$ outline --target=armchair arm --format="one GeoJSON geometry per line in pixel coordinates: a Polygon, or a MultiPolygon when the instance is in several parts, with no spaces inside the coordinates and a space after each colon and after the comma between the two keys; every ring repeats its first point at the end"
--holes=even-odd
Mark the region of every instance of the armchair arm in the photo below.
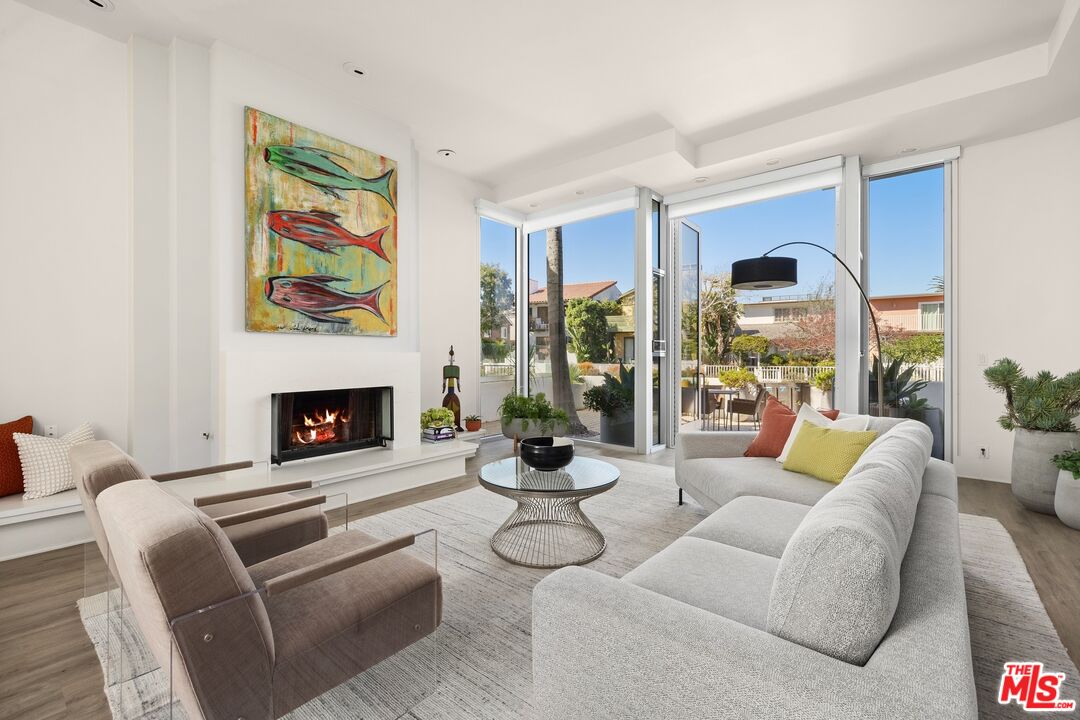
{"type": "Polygon", "coordinates": [[[322,495],[305,498],[301,498],[291,501],[214,518],[215,522],[222,528],[306,508],[324,503],[327,498],[322,495]]]}
{"type": "Polygon", "coordinates": [[[312,481],[299,481],[291,483],[285,483],[277,485],[270,485],[252,489],[194,498],[193,504],[197,507],[203,507],[216,504],[274,494],[285,493],[312,488],[312,481]]]}
{"type": "Polygon", "coordinates": [[[835,718],[839,720],[884,720],[892,718],[976,718],[975,700],[935,678],[922,677],[916,656],[902,666],[880,669],[852,665],[735,621],[588,569],[574,567],[557,571],[538,583],[533,594],[533,658],[534,700],[538,716],[583,720],[602,717],[696,720],[703,718],[835,718]]]}
{"type": "Polygon", "coordinates": [[[757,435],[757,431],[712,431],[680,430],[676,437],[676,465],[686,460],[702,458],[741,457],[757,435]]]}
{"type": "Polygon", "coordinates": [[[220,473],[241,469],[251,468],[254,464],[252,460],[236,462],[178,471],[151,475],[151,479],[161,482],[220,473]]]}
{"type": "Polygon", "coordinates": [[[335,557],[330,558],[319,563],[284,574],[266,581],[264,587],[267,598],[294,588],[326,577],[333,574],[415,544],[416,534],[408,534],[387,540],[335,557]]]}

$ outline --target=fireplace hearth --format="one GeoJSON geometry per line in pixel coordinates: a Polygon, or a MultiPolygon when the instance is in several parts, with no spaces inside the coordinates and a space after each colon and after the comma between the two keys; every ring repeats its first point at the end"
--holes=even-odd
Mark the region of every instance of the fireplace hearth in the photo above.
{"type": "Polygon", "coordinates": [[[387,440],[393,440],[393,390],[389,387],[374,387],[276,393],[271,395],[272,417],[272,445],[271,460],[277,464],[290,461],[367,448],[385,446],[387,440]]]}

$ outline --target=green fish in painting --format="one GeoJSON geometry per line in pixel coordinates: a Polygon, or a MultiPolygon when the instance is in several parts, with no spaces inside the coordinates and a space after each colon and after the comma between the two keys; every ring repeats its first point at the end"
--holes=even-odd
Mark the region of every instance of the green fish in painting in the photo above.
{"type": "Polygon", "coordinates": [[[323,149],[300,146],[282,145],[266,146],[264,153],[264,160],[273,167],[296,177],[317,187],[324,192],[338,199],[343,199],[342,192],[354,190],[372,192],[384,198],[393,209],[394,205],[390,192],[390,180],[395,170],[391,170],[375,178],[365,178],[354,175],[337,163],[332,158],[341,156],[323,149]]]}

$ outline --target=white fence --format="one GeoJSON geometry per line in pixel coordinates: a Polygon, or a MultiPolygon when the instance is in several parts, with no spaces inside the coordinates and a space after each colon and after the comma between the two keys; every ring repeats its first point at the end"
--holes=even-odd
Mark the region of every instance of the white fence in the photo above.
{"type": "MultiPolygon", "coordinates": [[[[819,374],[828,370],[835,370],[830,366],[800,366],[790,365],[778,366],[767,365],[763,366],[749,366],[745,369],[752,370],[761,382],[804,381],[810,382],[819,374]]],[[[915,371],[912,376],[912,380],[922,380],[928,382],[944,382],[944,368],[941,363],[915,365],[915,371]]],[[[717,378],[720,372],[737,369],[741,366],[732,365],[702,365],[702,374],[707,378],[717,378]]]]}

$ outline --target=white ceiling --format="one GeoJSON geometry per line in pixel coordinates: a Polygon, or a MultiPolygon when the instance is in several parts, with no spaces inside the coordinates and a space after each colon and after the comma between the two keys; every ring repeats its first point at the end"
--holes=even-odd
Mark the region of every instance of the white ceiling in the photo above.
{"type": "Polygon", "coordinates": [[[689,187],[695,175],[719,179],[764,170],[766,158],[778,157],[783,165],[836,153],[860,153],[873,159],[892,156],[904,147],[931,147],[990,139],[1080,114],[1080,23],[1073,23],[1080,0],[772,0],[765,2],[694,0],[117,0],[114,13],[89,10],[87,0],[25,0],[27,4],[122,40],[136,32],[164,42],[174,35],[208,44],[217,39],[323,82],[333,90],[379,100],[371,106],[411,127],[422,157],[436,161],[435,149],[450,146],[458,155],[444,164],[492,187],[492,198],[513,207],[546,204],[635,183],[668,192],[689,187]],[[348,60],[367,71],[363,78],[348,77],[340,68],[348,60]]]}

